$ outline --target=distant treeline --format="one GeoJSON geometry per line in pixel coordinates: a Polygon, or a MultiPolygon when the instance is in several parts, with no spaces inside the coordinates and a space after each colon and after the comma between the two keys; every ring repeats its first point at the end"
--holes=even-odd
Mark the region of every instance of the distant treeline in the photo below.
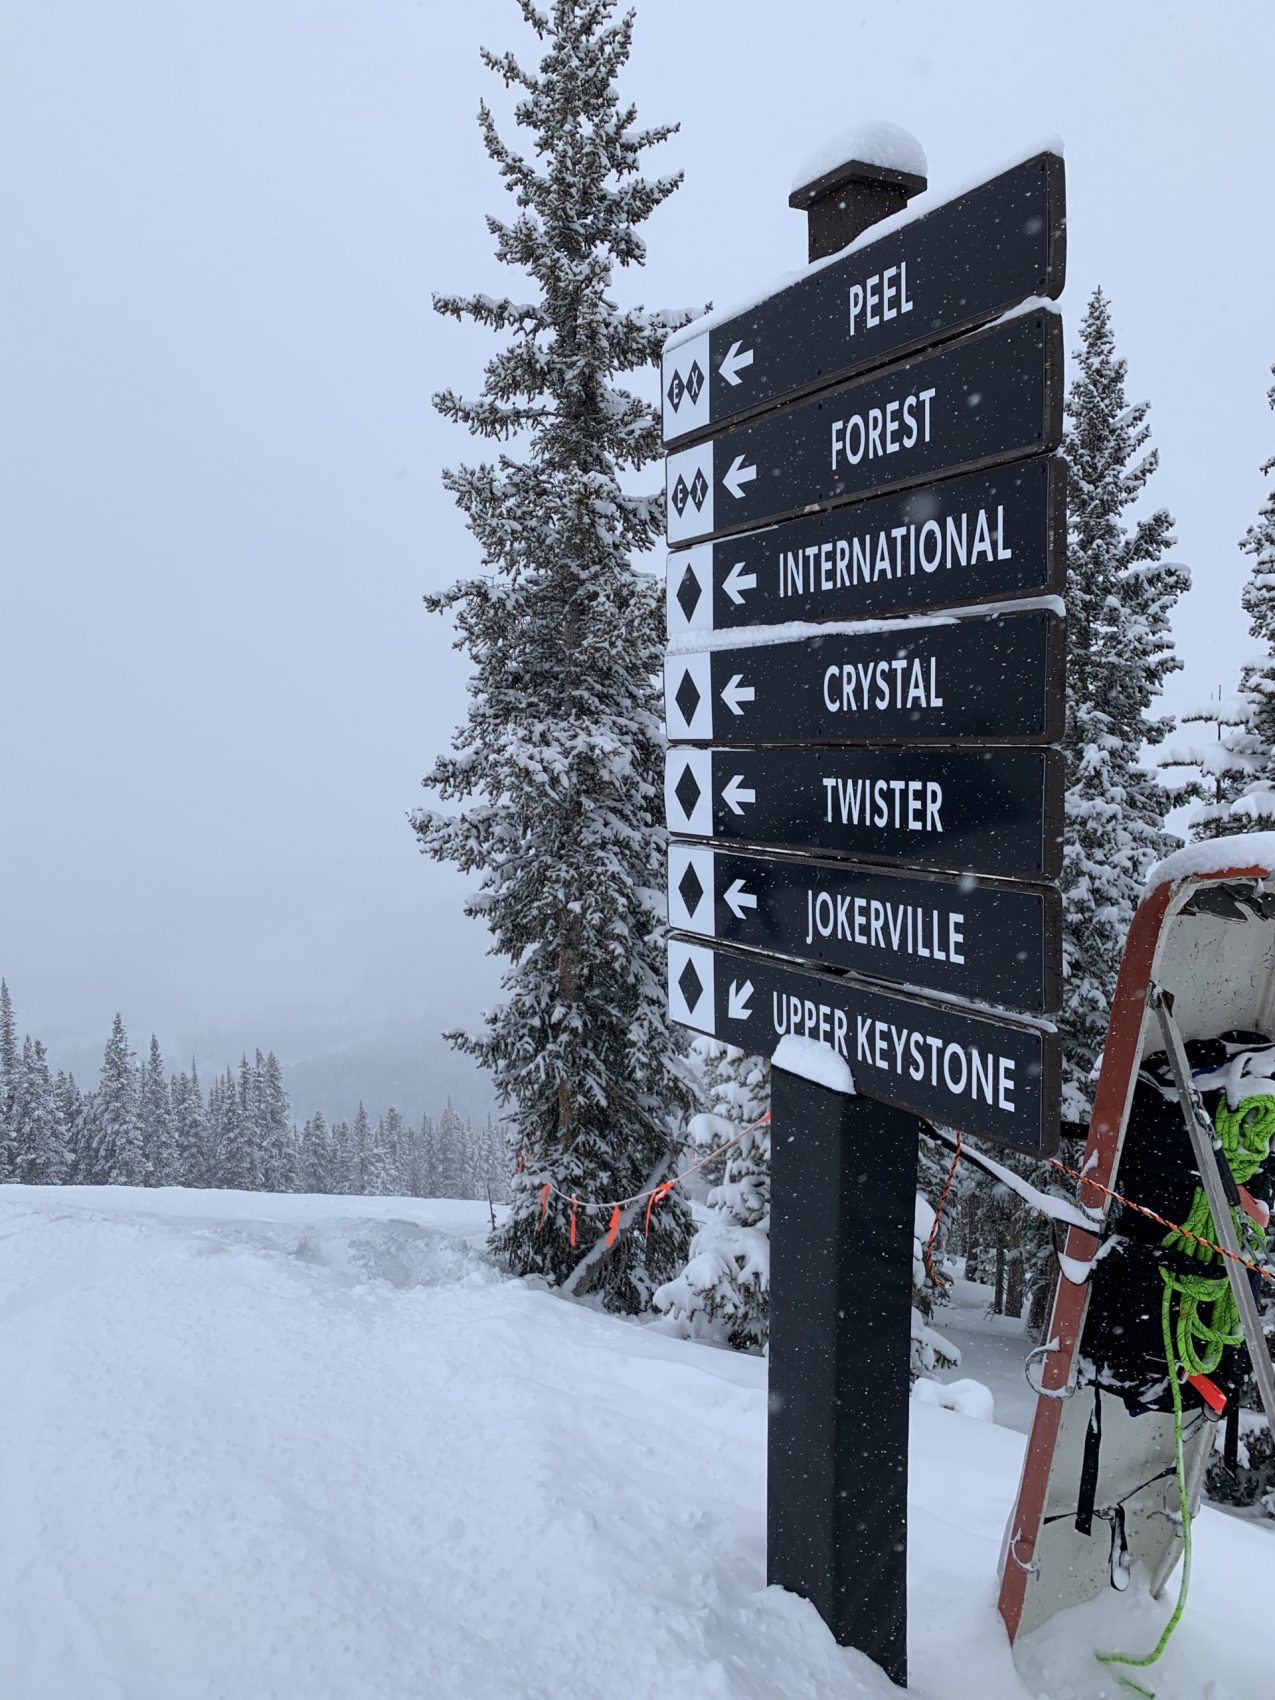
{"type": "Polygon", "coordinates": [[[43,1043],[28,1036],[19,1044],[12,1001],[6,983],[0,980],[0,1180],[27,1183],[214,1187],[261,1191],[507,1199],[508,1161],[501,1132],[490,1118],[480,1126],[461,1118],[448,1102],[436,1119],[424,1114],[412,1124],[393,1106],[372,1122],[361,1104],[353,1121],[328,1122],[320,1112],[299,1127],[293,1118],[279,1062],[271,1051],[214,1078],[205,1093],[194,1062],[189,1071],[168,1075],[156,1037],[141,1061],[133,1054],[121,1016],[116,1015],[96,1087],[84,1092],[69,1072],[52,1072],[43,1043]]]}

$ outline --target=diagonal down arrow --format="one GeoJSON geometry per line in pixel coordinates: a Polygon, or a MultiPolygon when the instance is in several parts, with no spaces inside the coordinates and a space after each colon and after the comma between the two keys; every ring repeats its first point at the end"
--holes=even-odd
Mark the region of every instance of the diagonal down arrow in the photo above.
{"type": "Polygon", "coordinates": [[[729,987],[728,1002],[728,1018],[734,1020],[746,1019],[751,1015],[750,1000],[754,990],[753,983],[747,979],[741,988],[733,978],[729,987]]]}

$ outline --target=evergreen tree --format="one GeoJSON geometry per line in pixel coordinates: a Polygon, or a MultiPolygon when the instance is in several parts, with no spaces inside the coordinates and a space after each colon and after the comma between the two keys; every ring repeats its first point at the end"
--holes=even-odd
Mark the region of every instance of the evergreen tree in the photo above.
{"type": "Polygon", "coordinates": [[[662,738],[656,684],[663,638],[660,588],[629,559],[661,536],[662,500],[628,494],[621,474],[656,460],[662,450],[657,415],[615,379],[656,364],[672,317],[619,309],[611,299],[614,269],[644,260],[639,225],[676,189],[678,178],[642,179],[641,154],[675,127],[638,130],[615,85],[631,47],[632,14],[614,21],[612,0],[558,0],[546,11],[520,0],[523,15],[544,48],[538,75],[526,72],[511,55],[483,54],[487,66],[520,91],[515,118],[534,138],[527,156],[506,146],[485,103],[479,113],[484,141],[518,207],[511,222],[489,219],[498,257],[533,278],[532,299],[438,296],[438,311],[484,324],[509,339],[489,363],[480,400],[439,395],[440,412],[499,445],[517,436],[528,449],[445,477],[483,551],[483,571],[426,600],[431,609],[452,612],[474,666],[469,717],[425,781],[454,811],[421,810],[413,819],[424,852],[482,876],[467,908],[491,928],[494,952],[507,960],[504,1004],[488,1016],[485,1032],[450,1036],[491,1071],[500,1103],[510,1106],[524,1160],[507,1220],[493,1236],[493,1251],[511,1270],[601,1293],[608,1308],[635,1310],[682,1264],[689,1235],[689,1213],[676,1196],[662,1203],[649,1238],[627,1229],[607,1248],[608,1211],[580,1213],[577,1246],[570,1245],[570,1209],[557,1200],[541,1222],[541,1187],[596,1200],[630,1196],[666,1176],[680,1147],[674,1133],[692,1100],[665,1016],[660,921],[653,895],[662,885],[662,738]]]}
{"type": "Polygon", "coordinates": [[[324,1194],[336,1190],[332,1182],[332,1158],[331,1143],[326,1122],[320,1111],[305,1123],[301,1142],[298,1183],[303,1193],[324,1194]]]}
{"type": "MultiPolygon", "coordinates": [[[[1238,695],[1228,701],[1219,690],[1218,698],[1186,718],[1188,722],[1212,727],[1212,735],[1176,746],[1166,757],[1165,766],[1186,768],[1193,772],[1183,791],[1198,802],[1189,820],[1192,836],[1198,839],[1252,831],[1275,832],[1275,488],[1269,490],[1256,522],[1248,530],[1240,546],[1252,559],[1249,579],[1242,594],[1242,605],[1249,618],[1249,631],[1259,648],[1241,668],[1238,695]]],[[[1261,466],[1264,476],[1275,470],[1274,457],[1261,466]]],[[[1268,390],[1268,401],[1275,408],[1275,389],[1268,390]]]]}
{"type": "Polygon", "coordinates": [[[332,1125],[329,1141],[329,1179],[327,1189],[330,1193],[341,1195],[357,1191],[356,1179],[357,1173],[356,1154],[350,1124],[343,1119],[332,1125]]]}
{"type": "Polygon", "coordinates": [[[295,1183],[296,1148],[290,1107],[279,1062],[273,1050],[263,1058],[257,1050],[256,1087],[261,1157],[262,1183],[266,1190],[280,1192],[291,1190],[295,1183]]]}
{"type": "Polygon", "coordinates": [[[171,1128],[179,1184],[189,1187],[205,1187],[213,1184],[209,1158],[209,1139],[207,1117],[196,1064],[193,1059],[189,1075],[183,1072],[173,1077],[170,1087],[171,1128]]]}
{"type": "Polygon", "coordinates": [[[380,1123],[378,1143],[383,1154],[384,1170],[384,1183],[380,1190],[388,1194],[403,1195],[409,1190],[407,1182],[408,1162],[407,1137],[403,1118],[397,1107],[390,1105],[380,1123]]]}
{"type": "Polygon", "coordinates": [[[1063,1118],[1066,1132],[1083,1133],[1125,936],[1149,865],[1176,844],[1162,824],[1172,802],[1155,774],[1142,765],[1143,747],[1162,742],[1170,722],[1151,713],[1167,675],[1179,666],[1169,632],[1170,611],[1189,583],[1185,570],[1162,559],[1172,540],[1172,519],[1165,509],[1132,521],[1126,512],[1141,496],[1157,465],[1157,452],[1149,449],[1148,406],[1125,402],[1126,363],[1116,355],[1107,298],[1096,290],[1082,324],[1077,374],[1069,390],[1065,450],[1068,466],[1068,715],[1064,746],[1067,787],[1063,878],[1065,994],[1061,1022],[1064,1040],[1063,1118]]]}
{"type": "Polygon", "coordinates": [[[228,1070],[221,1083],[214,1133],[215,1163],[212,1184],[223,1188],[252,1191],[261,1190],[260,1141],[253,1073],[245,1055],[241,1060],[238,1079],[228,1070]]]}
{"type": "Polygon", "coordinates": [[[423,1112],[413,1141],[410,1191],[415,1196],[428,1198],[438,1196],[438,1180],[439,1168],[437,1128],[432,1118],[423,1112]]]}
{"type": "Polygon", "coordinates": [[[434,1197],[457,1199],[465,1197],[466,1161],[464,1124],[449,1099],[438,1120],[436,1128],[436,1163],[434,1175],[434,1197]]]}
{"type": "Polygon", "coordinates": [[[0,978],[0,1182],[14,1177],[16,1136],[13,1124],[13,1103],[17,1086],[20,1057],[14,1009],[7,983],[0,978]]]}
{"type": "Polygon", "coordinates": [[[26,1037],[18,1063],[11,1107],[13,1139],[13,1179],[27,1184],[48,1185],[58,1184],[65,1179],[70,1164],[59,1101],[43,1044],[26,1037]]]}
{"type": "Polygon", "coordinates": [[[67,1184],[80,1184],[87,1178],[90,1164],[88,1145],[88,1105],[73,1076],[58,1070],[54,1085],[58,1106],[58,1117],[62,1130],[67,1153],[67,1162],[63,1177],[67,1184]]]}
{"type": "MultiPolygon", "coordinates": [[[[656,1306],[681,1321],[693,1336],[717,1340],[739,1350],[762,1351],[767,1343],[769,1303],[770,1135],[768,1124],[746,1134],[726,1152],[723,1180],[709,1193],[707,1222],[696,1231],[685,1270],[655,1294],[656,1306]]],[[[710,1148],[722,1144],[740,1129],[760,1120],[769,1109],[770,1064],[721,1042],[704,1041],[706,1099],[712,1116],[704,1132],[710,1148]]]]}
{"type": "Polygon", "coordinates": [[[89,1131],[89,1179],[96,1185],[144,1185],[148,1171],[139,1114],[139,1085],[135,1062],[121,1016],[117,1012],[105,1050],[99,1085],[94,1100],[89,1131]]]}
{"type": "Polygon", "coordinates": [[[152,1035],[148,1057],[140,1068],[139,1117],[146,1163],[147,1185],[164,1186],[177,1184],[179,1177],[178,1154],[173,1132],[171,1099],[162,1056],[156,1035],[152,1035]]]}

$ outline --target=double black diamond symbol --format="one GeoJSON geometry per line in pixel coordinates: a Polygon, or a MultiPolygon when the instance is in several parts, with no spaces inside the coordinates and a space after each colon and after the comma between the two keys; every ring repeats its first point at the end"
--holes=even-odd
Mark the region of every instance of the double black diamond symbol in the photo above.
{"type": "Polygon", "coordinates": [[[666,394],[674,412],[677,412],[684,394],[689,395],[693,406],[697,401],[704,385],[704,375],[696,360],[692,365],[684,382],[679,371],[675,370],[666,394]]]}
{"type": "Polygon", "coordinates": [[[701,510],[708,491],[708,485],[702,469],[697,469],[693,482],[688,488],[682,475],[679,475],[671,493],[671,498],[679,518],[683,515],[688,501],[693,501],[697,510],[701,510]]]}
{"type": "Polygon", "coordinates": [[[676,593],[676,597],[682,609],[685,618],[689,623],[701,598],[702,588],[693,568],[688,563],[676,593]]]}
{"type": "Polygon", "coordinates": [[[678,890],[682,898],[688,916],[693,916],[704,894],[704,889],[693,865],[689,863],[678,886],[678,890]]]}
{"type": "Polygon", "coordinates": [[[692,767],[688,764],[674,789],[675,794],[688,821],[692,818],[694,809],[701,795],[701,788],[694,775],[692,767]]]}
{"type": "Polygon", "coordinates": [[[689,957],[677,982],[682,993],[688,1012],[693,1011],[704,990],[703,984],[689,957]]]}
{"type": "Polygon", "coordinates": [[[675,700],[684,721],[688,726],[692,723],[693,717],[701,699],[700,692],[688,670],[684,675],[675,695],[675,700]]]}

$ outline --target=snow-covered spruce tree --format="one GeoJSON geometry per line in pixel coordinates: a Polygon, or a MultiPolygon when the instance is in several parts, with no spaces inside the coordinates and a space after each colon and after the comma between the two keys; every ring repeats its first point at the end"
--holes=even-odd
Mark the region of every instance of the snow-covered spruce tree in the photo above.
{"type": "Polygon", "coordinates": [[[321,1194],[333,1191],[331,1145],[326,1120],[320,1111],[304,1124],[299,1161],[299,1186],[301,1191],[313,1194],[321,1194]]]}
{"type": "Polygon", "coordinates": [[[0,1182],[13,1178],[15,1160],[14,1155],[13,1100],[16,1089],[20,1056],[14,1007],[7,983],[0,978],[0,1182]]]}
{"type": "Polygon", "coordinates": [[[94,1096],[89,1131],[89,1179],[96,1185],[142,1185],[146,1180],[146,1163],[138,1105],[138,1074],[122,1018],[117,1012],[105,1050],[99,1086],[94,1096]]]}
{"type": "Polygon", "coordinates": [[[17,1066],[17,1077],[11,1107],[14,1148],[13,1179],[27,1184],[54,1185],[64,1181],[70,1163],[59,1100],[43,1043],[26,1037],[17,1066]]]}
{"type": "MultiPolygon", "coordinates": [[[[695,1232],[685,1269],[655,1293],[655,1305],[680,1323],[692,1337],[713,1340],[738,1350],[761,1352],[768,1341],[769,1307],[770,1137],[768,1124],[745,1134],[725,1153],[722,1181],[708,1193],[706,1222],[695,1232]]],[[[710,1112],[702,1124],[702,1136],[711,1150],[761,1119],[770,1107],[770,1063],[724,1043],[704,1040],[698,1043],[704,1062],[704,1096],[710,1112]]]]}
{"type": "Polygon", "coordinates": [[[1173,606],[1190,583],[1186,570],[1162,559],[1172,542],[1172,518],[1163,508],[1136,520],[1129,515],[1156,468],[1157,452],[1149,449],[1148,404],[1126,404],[1126,363],[1116,355],[1108,301],[1099,288],[1091,298],[1082,325],[1076,375],[1068,392],[1065,451],[1068,467],[1068,716],[1064,743],[1067,786],[1063,877],[1065,994],[1061,1020],[1064,1043],[1063,1132],[1083,1134],[1125,937],[1149,865],[1177,844],[1162,824],[1171,801],[1154,772],[1143,765],[1142,750],[1163,740],[1170,723],[1151,712],[1168,674],[1179,667],[1168,627],[1173,606]]]}
{"type": "Polygon", "coordinates": [[[140,1067],[139,1116],[148,1185],[163,1186],[177,1184],[179,1177],[178,1155],[173,1133],[171,1093],[158,1040],[152,1035],[148,1056],[140,1067]]]}
{"type": "Polygon", "coordinates": [[[58,1114],[67,1150],[67,1164],[63,1179],[65,1184],[80,1184],[86,1179],[89,1168],[88,1132],[91,1103],[80,1090],[72,1074],[59,1070],[55,1079],[55,1091],[58,1103],[58,1114]]]}
{"type": "Polygon", "coordinates": [[[205,1187],[210,1185],[207,1117],[196,1064],[193,1059],[189,1075],[183,1072],[174,1076],[170,1084],[170,1099],[173,1141],[175,1146],[179,1184],[191,1187],[205,1187]]]}
{"type": "Polygon", "coordinates": [[[262,1180],[264,1191],[286,1192],[294,1188],[296,1175],[296,1148],[289,1100],[283,1081],[281,1067],[273,1050],[264,1057],[258,1048],[256,1054],[255,1079],[262,1180]]]}
{"type": "MultiPolygon", "coordinates": [[[[1275,832],[1275,487],[1269,491],[1256,520],[1239,545],[1253,560],[1241,600],[1257,650],[1241,666],[1238,694],[1228,699],[1220,689],[1216,697],[1184,721],[1213,729],[1191,741],[1185,737],[1166,753],[1165,767],[1185,768],[1191,776],[1179,796],[1192,796],[1198,803],[1188,822],[1194,839],[1254,831],[1275,832]]],[[[1261,466],[1264,476],[1275,470],[1274,457],[1261,466]]],[[[1275,408],[1275,385],[1268,392],[1268,401],[1275,408]]]]}
{"type": "Polygon", "coordinates": [[[580,1211],[574,1246],[569,1199],[620,1200],[661,1182],[673,1167],[692,1094],[665,1016],[658,897],[662,881],[661,725],[655,684],[663,640],[657,583],[631,563],[662,534],[663,500],[627,493],[621,475],[657,459],[661,446],[656,412],[615,380],[656,364],[665,335],[682,317],[619,309],[612,298],[614,268],[643,262],[640,225],[676,188],[679,177],[642,178],[641,154],[676,128],[638,129],[614,82],[630,53],[633,14],[615,20],[612,0],[558,0],[544,10],[520,0],[522,13],[544,49],[538,73],[527,73],[511,55],[484,54],[486,65],[520,93],[514,115],[533,141],[526,155],[506,146],[485,103],[479,111],[484,141],[516,203],[512,220],[488,219],[499,259],[530,279],[520,298],[436,296],[436,309],[506,335],[476,402],[440,394],[438,409],[483,438],[522,449],[445,477],[483,551],[483,571],[426,600],[431,608],[452,613],[474,667],[469,716],[424,783],[459,812],[420,811],[413,820],[424,851],[482,876],[467,910],[490,927],[493,952],[507,960],[503,1004],[488,1015],[484,1032],[451,1036],[490,1071],[520,1163],[508,1217],[493,1236],[493,1250],[511,1270],[600,1295],[608,1308],[634,1312],[684,1263],[690,1213],[674,1194],[655,1211],[648,1241],[637,1210],[608,1246],[609,1211],[580,1211]],[[541,1221],[541,1189],[557,1188],[541,1221]]]}

